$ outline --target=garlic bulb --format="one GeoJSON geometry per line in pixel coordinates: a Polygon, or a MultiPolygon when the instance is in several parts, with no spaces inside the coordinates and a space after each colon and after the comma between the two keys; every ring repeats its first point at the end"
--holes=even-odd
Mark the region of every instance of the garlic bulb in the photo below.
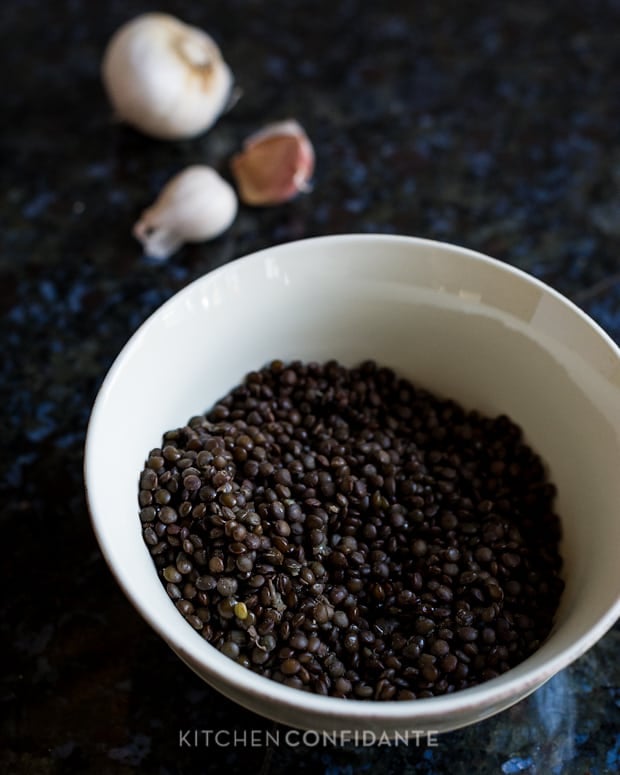
{"type": "Polygon", "coordinates": [[[278,204],[291,199],[301,191],[310,191],[309,181],[313,174],[315,158],[313,146],[300,124],[292,119],[271,124],[247,138],[240,153],[236,154],[231,161],[231,169],[239,190],[239,196],[244,203],[252,205],[263,205],[278,204]]]}
{"type": "Polygon", "coordinates": [[[238,206],[235,191],[214,169],[199,164],[187,168],[168,182],[153,205],[144,211],[133,229],[133,234],[142,244],[146,255],[163,260],[176,251],[184,242],[200,242],[217,237],[231,225],[236,215],[238,206]]]}
{"type": "Polygon", "coordinates": [[[161,13],[145,13],[124,24],[112,37],[105,51],[102,64],[102,79],[109,98],[119,118],[146,134],[161,139],[179,139],[192,137],[208,129],[227,105],[233,82],[233,77],[216,44],[208,34],[167,14],[161,13]]]}

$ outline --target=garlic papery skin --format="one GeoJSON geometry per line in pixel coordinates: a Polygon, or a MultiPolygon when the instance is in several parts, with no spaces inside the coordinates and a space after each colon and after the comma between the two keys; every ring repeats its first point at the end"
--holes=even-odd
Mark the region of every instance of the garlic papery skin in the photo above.
{"type": "Polygon", "coordinates": [[[289,120],[270,124],[247,138],[244,143],[242,151],[231,158],[231,170],[238,188],[240,200],[250,205],[274,205],[288,201],[301,192],[310,190],[310,180],[314,171],[315,157],[313,146],[304,130],[297,121],[289,120]]]}
{"type": "Polygon", "coordinates": [[[187,168],[174,177],[165,185],[155,203],[144,211],[133,228],[133,235],[142,243],[145,255],[159,260],[167,258],[187,242],[200,242],[215,238],[228,229],[233,222],[238,210],[237,196],[232,186],[213,169],[202,165],[194,165],[187,168]]]}
{"type": "Polygon", "coordinates": [[[229,103],[233,81],[233,76],[216,43],[208,34],[196,27],[188,25],[170,15],[161,13],[145,13],[124,24],[111,38],[104,53],[102,64],[102,79],[109,99],[118,117],[144,133],[159,139],[173,140],[193,137],[207,130],[216,120],[229,103]]]}

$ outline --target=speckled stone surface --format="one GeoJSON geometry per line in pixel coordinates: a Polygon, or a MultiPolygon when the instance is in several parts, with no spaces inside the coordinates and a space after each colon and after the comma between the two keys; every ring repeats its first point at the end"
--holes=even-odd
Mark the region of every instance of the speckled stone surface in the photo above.
{"type": "Polygon", "coordinates": [[[148,628],[119,591],[99,552],[88,519],[82,480],[82,450],[90,408],[107,369],[130,334],[163,300],[206,271],[263,246],[308,236],[352,231],[404,233],[457,242],[529,271],[575,301],[620,342],[620,3],[616,0],[541,2],[534,0],[364,3],[358,0],[163,2],[156,6],[209,29],[220,44],[244,94],[210,133],[191,141],[161,144],[115,123],[99,81],[99,63],[106,40],[121,22],[151,7],[138,1],[6,0],[0,6],[0,54],[3,78],[0,132],[0,345],[2,589],[0,623],[3,656],[0,696],[0,771],[4,773],[112,773],[295,772],[354,773],[615,773],[620,767],[620,630],[617,626],[582,658],[514,708],[470,728],[440,736],[436,746],[185,746],[178,739],[181,730],[273,730],[272,724],[228,702],[197,679],[148,628]],[[130,234],[132,224],[168,178],[187,163],[206,162],[222,169],[246,135],[266,122],[296,116],[316,144],[317,162],[314,191],[285,206],[242,210],[230,231],[214,242],[188,247],[163,264],[145,259],[130,234]]]}

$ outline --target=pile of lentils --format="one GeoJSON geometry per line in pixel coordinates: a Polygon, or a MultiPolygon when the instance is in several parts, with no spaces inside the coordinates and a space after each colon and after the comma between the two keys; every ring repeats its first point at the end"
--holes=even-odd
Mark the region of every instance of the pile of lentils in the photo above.
{"type": "Polygon", "coordinates": [[[248,669],[296,688],[334,697],[379,700],[403,700],[448,694],[498,676],[529,656],[549,633],[563,588],[559,550],[560,522],[552,507],[556,489],[547,480],[542,461],[523,440],[521,430],[506,415],[491,418],[434,395],[369,360],[350,370],[333,360],[323,364],[275,361],[261,371],[254,371],[204,415],[191,418],[186,426],[164,433],[162,446],[151,451],[141,474],[139,498],[143,535],[168,594],[185,620],[218,650],[248,669]]]}

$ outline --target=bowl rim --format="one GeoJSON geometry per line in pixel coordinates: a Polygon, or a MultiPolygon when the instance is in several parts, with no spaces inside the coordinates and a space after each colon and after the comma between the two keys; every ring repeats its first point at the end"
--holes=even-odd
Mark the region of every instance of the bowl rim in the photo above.
{"type": "MultiPolygon", "coordinates": [[[[111,541],[105,530],[105,514],[101,514],[94,496],[92,484],[97,475],[92,463],[94,440],[103,421],[107,395],[113,390],[117,376],[153,321],[165,314],[169,307],[177,304],[196,287],[249,263],[259,262],[266,257],[283,257],[299,248],[335,244],[375,243],[408,245],[413,251],[419,248],[432,248],[466,260],[488,265],[550,296],[577,316],[605,342],[620,365],[620,348],[605,330],[573,302],[550,286],[525,271],[475,250],[452,243],[414,236],[376,233],[351,233],[312,237],[276,244],[236,258],[198,277],[176,292],[145,319],[124,344],[105,375],[93,404],[86,434],[83,463],[84,482],[90,521],[102,554],[115,579],[133,606],[143,618],[183,660],[201,668],[219,687],[223,684],[233,689],[236,695],[250,697],[257,703],[275,702],[282,708],[345,720],[372,720],[388,723],[409,723],[418,719],[428,723],[475,708],[492,708],[517,695],[519,699],[534,690],[578,658],[608,632],[620,616],[620,595],[587,632],[536,669],[527,667],[531,656],[502,675],[472,687],[436,697],[407,700],[374,701],[328,697],[290,687],[255,673],[229,659],[206,641],[181,635],[164,627],[157,617],[143,602],[131,583],[131,573],[117,565],[111,541]]],[[[188,636],[197,634],[188,626],[188,636]]],[[[153,581],[160,583],[155,574],[153,581]]]]}

